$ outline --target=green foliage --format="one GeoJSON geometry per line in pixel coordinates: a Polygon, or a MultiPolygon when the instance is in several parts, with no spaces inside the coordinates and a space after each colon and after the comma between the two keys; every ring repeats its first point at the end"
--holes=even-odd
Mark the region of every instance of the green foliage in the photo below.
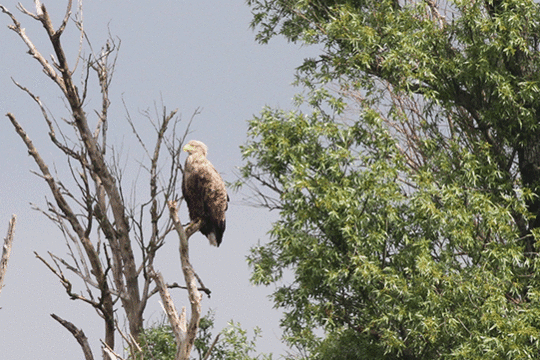
{"type": "Polygon", "coordinates": [[[219,352],[223,355],[212,357],[212,359],[221,360],[272,360],[272,354],[261,354],[254,356],[250,354],[256,351],[256,341],[261,335],[261,331],[259,328],[255,328],[253,337],[250,339],[246,330],[242,329],[239,323],[235,323],[231,321],[228,327],[221,332],[222,338],[219,348],[219,352]]]}
{"type": "Polygon", "coordinates": [[[242,148],[245,164],[242,169],[243,181],[257,185],[261,203],[279,212],[279,220],[272,225],[269,243],[253,248],[248,260],[253,268],[253,283],[278,286],[272,297],[276,306],[285,310],[282,324],[287,342],[306,350],[312,359],[438,359],[442,358],[495,359],[536,358],[540,348],[538,253],[540,226],[540,126],[539,62],[540,6],[531,0],[455,1],[446,2],[381,0],[286,0],[264,1],[250,0],[259,41],[266,42],[279,33],[291,41],[321,44],[323,52],[319,58],[306,60],[299,70],[299,79],[308,92],[297,99],[302,110],[286,111],[266,108],[249,123],[248,142],[242,148]],[[284,272],[293,272],[293,282],[282,282],[284,272]],[[337,89],[333,96],[327,88],[337,89]]]}
{"type": "MultiPolygon", "coordinates": [[[[318,111],[310,115],[297,112],[287,113],[268,109],[250,123],[250,137],[258,139],[243,148],[247,163],[243,170],[246,178],[264,179],[278,195],[280,218],[272,227],[270,243],[253,249],[249,260],[254,270],[252,280],[257,284],[277,283],[286,268],[294,272],[294,283],[280,286],[273,296],[276,306],[287,309],[282,323],[289,343],[324,354],[338,344],[355,341],[367,354],[375,353],[395,357],[439,358],[443,354],[451,357],[482,356],[491,352],[500,356],[513,349],[520,354],[536,354],[540,337],[537,318],[540,307],[534,290],[538,280],[533,271],[537,259],[528,257],[513,214],[528,214],[523,196],[518,196],[517,189],[500,182],[499,170],[490,160],[489,147],[478,146],[476,155],[458,146],[453,139],[446,139],[445,148],[434,147],[427,139],[424,149],[425,163],[417,168],[410,168],[396,141],[374,112],[367,111],[354,123],[343,124],[318,111]],[[312,330],[323,327],[331,336],[321,343],[312,330]]],[[[357,350],[358,358],[372,357],[357,350]]]]}
{"type": "MultiPolygon", "coordinates": [[[[230,321],[227,328],[223,329],[219,335],[219,339],[212,349],[209,360],[272,360],[272,354],[266,354],[252,355],[256,350],[256,341],[261,335],[261,330],[255,327],[252,338],[248,338],[248,332],[241,328],[240,324],[230,321]]],[[[211,332],[214,326],[214,312],[209,312],[206,316],[201,319],[198,337],[195,342],[195,347],[200,359],[204,358],[213,342],[214,338],[211,332]]]]}
{"type": "Polygon", "coordinates": [[[135,360],[174,360],[176,353],[176,346],[174,336],[170,326],[163,322],[144,330],[140,337],[139,345],[143,351],[135,356],[135,360]]]}
{"type": "MultiPolygon", "coordinates": [[[[211,348],[211,353],[207,360],[272,360],[272,354],[262,354],[254,356],[250,355],[256,351],[256,341],[260,336],[261,330],[255,327],[253,337],[250,339],[246,330],[242,329],[239,323],[230,322],[227,327],[220,332],[218,341],[211,347],[215,339],[211,332],[214,327],[214,312],[210,312],[200,319],[198,336],[195,341],[194,347],[198,360],[203,360],[211,348]]],[[[170,326],[164,323],[160,323],[144,330],[140,340],[140,346],[143,351],[134,358],[139,360],[162,360],[175,359],[176,353],[176,346],[174,336],[170,326]]]]}
{"type": "Polygon", "coordinates": [[[353,330],[347,329],[349,330],[337,331],[329,334],[327,338],[318,346],[313,356],[314,359],[321,360],[369,360],[378,358],[385,350],[375,342],[371,342],[367,336],[363,336],[353,330]]]}

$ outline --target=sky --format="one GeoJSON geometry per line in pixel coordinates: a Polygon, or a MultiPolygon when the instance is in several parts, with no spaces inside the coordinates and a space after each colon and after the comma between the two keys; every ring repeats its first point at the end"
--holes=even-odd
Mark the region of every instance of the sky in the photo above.
{"type": "MultiPolygon", "coordinates": [[[[300,89],[293,86],[295,69],[305,58],[316,54],[316,49],[300,47],[278,38],[267,45],[258,44],[250,27],[251,12],[243,0],[198,1],[164,0],[159,2],[116,0],[87,0],[83,5],[84,27],[94,49],[98,51],[110,35],[122,41],[110,91],[109,140],[123,156],[126,182],[136,177],[139,170],[137,163],[143,156],[126,121],[127,111],[143,132],[148,123],[142,114],[148,110],[151,114],[163,104],[170,110],[177,108],[185,123],[198,108],[201,113],[194,118],[188,138],[203,141],[209,148],[208,157],[227,181],[236,181],[235,171],[242,163],[239,146],[246,141],[247,122],[265,106],[292,109],[292,98],[300,89]]],[[[29,135],[49,166],[65,177],[64,158],[49,143],[46,126],[35,103],[12,83],[12,78],[38,95],[51,113],[59,119],[68,116],[59,91],[43,73],[18,36],[7,28],[12,20],[0,13],[0,185],[0,233],[4,238],[11,213],[18,216],[15,239],[4,285],[0,297],[0,357],[6,360],[17,359],[82,358],[82,353],[74,338],[49,315],[54,313],[83,329],[93,348],[95,357],[99,359],[99,340],[104,334],[102,321],[88,305],[69,299],[57,278],[35,257],[34,251],[45,257],[48,251],[66,257],[67,251],[62,234],[45,216],[32,208],[34,204],[43,209],[51,196],[44,182],[32,172],[38,169],[4,114],[12,112],[29,135]]],[[[233,320],[249,331],[257,325],[263,332],[257,346],[259,351],[283,354],[288,350],[280,343],[279,313],[268,298],[273,289],[253,286],[249,282],[250,270],[246,262],[250,247],[269,240],[267,233],[276,215],[265,210],[246,206],[247,189],[236,193],[230,191],[231,200],[227,214],[227,229],[220,248],[211,247],[201,234],[194,235],[190,242],[191,262],[207,287],[212,290],[212,298],[203,298],[203,314],[210,308],[215,311],[216,333],[233,320]]],[[[155,264],[164,275],[167,282],[182,281],[176,238],[170,235],[155,264]]],[[[53,52],[39,23],[16,10],[16,1],[0,0],[0,4],[14,13],[36,46],[45,56],[53,52]]],[[[69,61],[75,63],[79,39],[75,25],[70,21],[63,37],[69,61]]],[[[145,325],[150,325],[162,319],[163,314],[157,295],[151,299],[145,315],[145,325]]],[[[67,0],[43,1],[57,26],[63,17],[67,0]]],[[[99,101],[99,94],[92,88],[86,110],[89,114],[99,101]]],[[[172,293],[178,308],[188,304],[186,294],[178,290],[172,293]]],[[[23,0],[23,6],[33,11],[33,1],[23,0]]],[[[187,222],[187,212],[182,209],[183,223],[187,222]]]]}

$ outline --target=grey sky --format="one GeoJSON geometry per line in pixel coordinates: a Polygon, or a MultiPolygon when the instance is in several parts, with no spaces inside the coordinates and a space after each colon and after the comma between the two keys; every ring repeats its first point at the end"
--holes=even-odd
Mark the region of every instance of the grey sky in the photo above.
{"type": "MultiPolygon", "coordinates": [[[[279,41],[263,46],[254,42],[254,34],[249,28],[250,12],[243,0],[227,1],[166,1],[87,0],[84,6],[85,29],[96,51],[105,43],[109,29],[112,35],[121,39],[121,47],[111,91],[110,143],[123,144],[123,154],[139,159],[142,154],[131,136],[122,102],[123,97],[133,119],[146,126],[140,112],[162,102],[170,109],[177,108],[186,121],[198,107],[202,113],[195,118],[190,138],[204,141],[209,147],[209,158],[228,181],[235,180],[234,169],[241,164],[239,145],[246,141],[246,122],[265,105],[291,108],[291,97],[300,89],[292,87],[295,66],[315,51],[279,41]]],[[[58,118],[66,115],[59,91],[43,74],[37,62],[28,55],[22,42],[15,33],[7,29],[11,19],[0,14],[0,162],[0,233],[3,239],[11,213],[19,215],[15,240],[4,289],[0,295],[0,352],[2,359],[82,359],[81,350],[72,336],[48,315],[54,313],[84,329],[96,353],[103,333],[102,321],[91,308],[83,303],[69,300],[58,280],[34,257],[33,250],[45,256],[48,250],[63,257],[66,253],[63,237],[53,224],[31,208],[29,202],[45,207],[45,196],[51,197],[43,181],[31,173],[36,167],[4,114],[13,112],[50,165],[57,164],[61,173],[63,158],[48,143],[47,132],[39,110],[32,100],[12,84],[10,76],[37,94],[58,118]]],[[[278,313],[266,297],[272,289],[256,288],[249,284],[249,270],[245,261],[248,249],[259,241],[266,241],[272,215],[263,210],[242,206],[242,194],[231,193],[226,232],[221,248],[212,248],[201,234],[194,235],[191,242],[191,258],[196,270],[213,293],[211,299],[203,298],[203,309],[213,308],[216,312],[216,331],[225,326],[228,320],[233,319],[249,329],[259,325],[263,330],[263,338],[259,342],[259,350],[266,352],[284,353],[279,341],[278,313]]],[[[168,282],[181,281],[176,239],[171,236],[156,263],[168,282]]],[[[38,23],[16,10],[16,0],[0,0],[2,4],[14,13],[43,54],[52,52],[38,23]]],[[[79,35],[71,22],[66,30],[64,46],[69,49],[69,61],[74,64],[79,35]]],[[[58,25],[64,13],[66,0],[43,1],[58,25]]],[[[153,297],[145,317],[149,325],[162,317],[157,297],[153,297]]],[[[188,305],[185,294],[177,290],[173,294],[177,306],[188,305]]],[[[137,166],[132,161],[127,164],[127,179],[136,176],[137,166]]],[[[98,93],[93,92],[87,111],[100,100],[98,93]]],[[[33,9],[33,1],[25,0],[22,4],[28,9],[33,9]]],[[[183,208],[183,221],[187,222],[187,214],[183,208]]]]}

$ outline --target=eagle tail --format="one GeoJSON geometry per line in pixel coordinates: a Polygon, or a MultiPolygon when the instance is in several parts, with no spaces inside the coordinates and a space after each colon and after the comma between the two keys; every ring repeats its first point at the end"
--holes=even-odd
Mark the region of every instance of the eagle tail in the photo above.
{"type": "Polygon", "coordinates": [[[218,247],[219,245],[219,243],[217,241],[216,236],[214,232],[212,232],[208,234],[207,237],[211,245],[218,247]]]}

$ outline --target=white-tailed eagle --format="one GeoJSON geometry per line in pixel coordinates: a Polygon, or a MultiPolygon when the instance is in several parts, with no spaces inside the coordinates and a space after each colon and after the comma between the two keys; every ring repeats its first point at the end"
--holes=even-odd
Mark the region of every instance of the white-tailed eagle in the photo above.
{"type": "Polygon", "coordinates": [[[206,236],[212,245],[217,246],[221,244],[224,231],[226,227],[225,211],[227,210],[229,198],[222,178],[215,168],[206,157],[207,153],[207,147],[203,142],[192,140],[182,149],[190,154],[186,160],[183,175],[182,188],[183,196],[187,204],[190,218],[192,222],[202,221],[200,232],[206,236]]]}

